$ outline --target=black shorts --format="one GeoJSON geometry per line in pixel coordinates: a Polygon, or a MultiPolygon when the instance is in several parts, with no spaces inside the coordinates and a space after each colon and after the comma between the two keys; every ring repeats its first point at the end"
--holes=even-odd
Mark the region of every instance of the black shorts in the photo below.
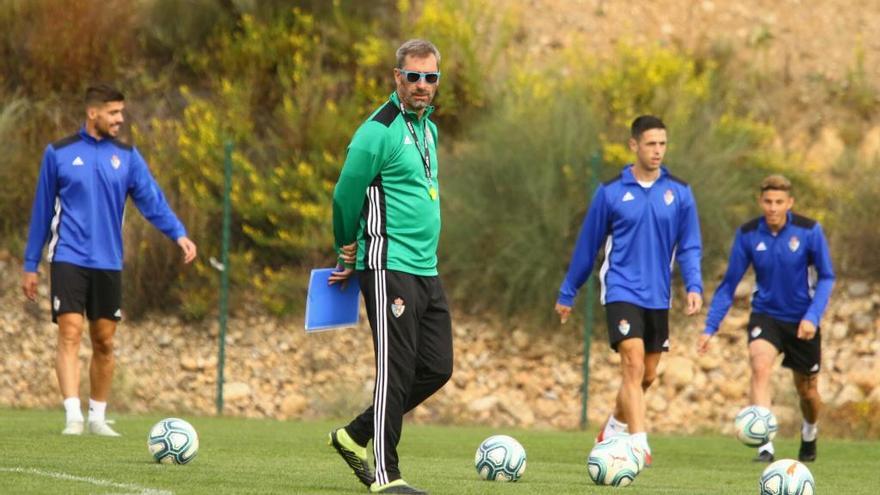
{"type": "Polygon", "coordinates": [[[781,365],[794,371],[808,375],[818,373],[821,366],[821,332],[818,326],[815,337],[810,340],[798,339],[797,334],[799,323],[784,322],[762,314],[752,313],[747,328],[749,343],[758,339],[762,339],[771,343],[780,352],[785,355],[781,365]]]}
{"type": "Polygon", "coordinates": [[[631,338],[641,338],[644,342],[645,352],[668,352],[669,345],[668,309],[661,310],[655,309],[646,309],[630,303],[620,302],[613,302],[605,305],[609,339],[609,344],[614,351],[618,351],[618,344],[623,340],[631,338]]]}
{"type": "Polygon", "coordinates": [[[89,320],[106,319],[117,321],[121,320],[121,272],[116,270],[105,270],[86,268],[69,263],[53,262],[50,269],[51,302],[52,308],[52,321],[57,323],[58,314],[71,313],[85,314],[89,320]]]}

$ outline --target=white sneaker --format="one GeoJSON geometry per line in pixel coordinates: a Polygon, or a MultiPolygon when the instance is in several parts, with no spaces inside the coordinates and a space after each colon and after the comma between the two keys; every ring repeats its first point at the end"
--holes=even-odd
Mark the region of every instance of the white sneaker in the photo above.
{"type": "Polygon", "coordinates": [[[84,421],[67,421],[66,425],[61,434],[64,435],[82,435],[84,428],[84,421]]]}
{"type": "Polygon", "coordinates": [[[121,436],[118,432],[114,431],[109,425],[107,421],[89,421],[88,425],[89,433],[95,435],[113,437],[117,437],[121,436]]]}

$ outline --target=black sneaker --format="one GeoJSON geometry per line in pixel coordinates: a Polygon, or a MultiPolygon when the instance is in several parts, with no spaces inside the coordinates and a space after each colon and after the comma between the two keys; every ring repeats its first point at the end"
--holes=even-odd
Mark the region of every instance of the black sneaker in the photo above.
{"type": "Polygon", "coordinates": [[[374,481],[375,477],[370,467],[366,452],[366,448],[358,445],[347,433],[343,427],[330,432],[328,444],[332,445],[345,462],[353,471],[358,480],[369,488],[374,481]]]}
{"type": "Polygon", "coordinates": [[[765,450],[766,451],[760,451],[757,456],[753,458],[753,462],[772,463],[775,459],[774,455],[770,452],[765,450]]]}
{"type": "Polygon", "coordinates": [[[816,460],[817,454],[817,444],[816,440],[808,442],[802,439],[801,442],[798,457],[799,461],[804,462],[812,462],[816,460]]]}
{"type": "Polygon", "coordinates": [[[399,494],[424,495],[428,495],[428,492],[412,486],[407,483],[402,479],[398,479],[387,484],[380,486],[375,483],[370,487],[370,493],[399,494]]]}

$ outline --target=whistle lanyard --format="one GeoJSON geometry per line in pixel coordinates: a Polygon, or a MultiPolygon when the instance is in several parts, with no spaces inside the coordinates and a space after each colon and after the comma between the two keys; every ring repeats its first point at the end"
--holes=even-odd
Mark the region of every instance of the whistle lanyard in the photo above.
{"type": "Polygon", "coordinates": [[[416,132],[413,124],[407,116],[405,108],[402,102],[399,102],[400,110],[408,129],[414,141],[414,144],[422,160],[424,166],[426,182],[429,188],[429,195],[434,201],[437,196],[437,192],[434,187],[433,182],[430,161],[430,154],[427,135],[429,131],[427,123],[425,123],[423,140],[424,142],[424,152],[422,152],[416,132]]]}

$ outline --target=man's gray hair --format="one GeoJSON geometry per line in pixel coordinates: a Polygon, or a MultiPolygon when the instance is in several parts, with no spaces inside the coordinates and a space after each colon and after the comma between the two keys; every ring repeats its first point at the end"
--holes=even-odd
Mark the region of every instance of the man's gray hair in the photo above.
{"type": "Polygon", "coordinates": [[[402,68],[406,57],[410,55],[420,58],[433,54],[435,57],[439,66],[441,57],[439,51],[434,44],[429,41],[421,39],[410,39],[402,44],[396,51],[397,63],[397,68],[402,68]]]}

